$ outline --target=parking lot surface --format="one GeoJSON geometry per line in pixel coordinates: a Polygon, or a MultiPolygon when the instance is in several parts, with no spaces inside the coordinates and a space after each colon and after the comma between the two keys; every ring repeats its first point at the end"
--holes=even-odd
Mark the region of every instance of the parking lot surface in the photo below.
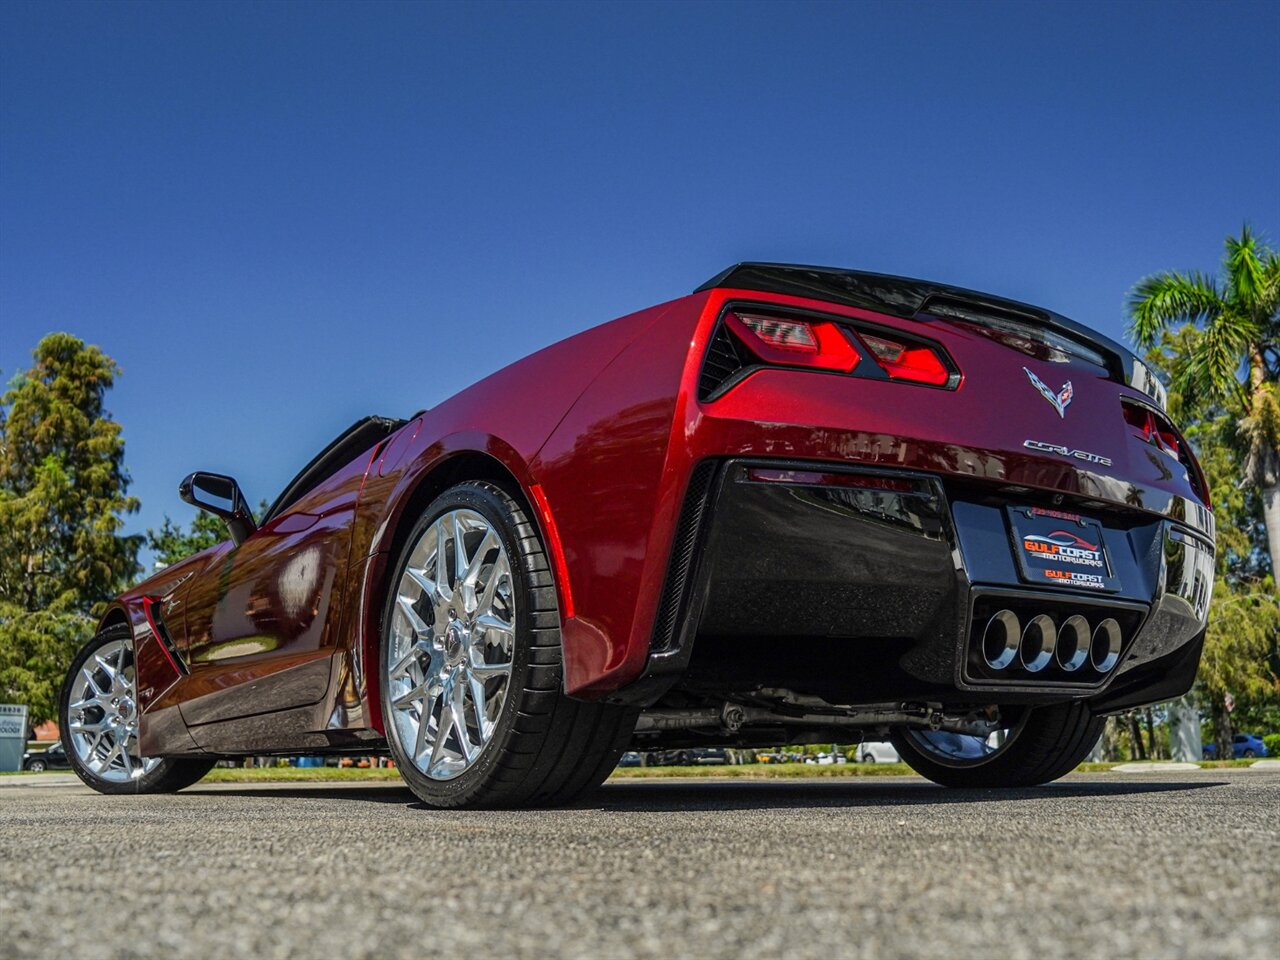
{"type": "Polygon", "coordinates": [[[1275,892],[1280,882],[1280,774],[1208,770],[1191,773],[1077,775],[1045,788],[1015,792],[947,791],[911,777],[831,781],[630,781],[609,783],[580,808],[549,811],[433,812],[420,808],[406,790],[373,784],[207,785],[166,797],[101,797],[77,786],[7,784],[0,792],[0,957],[421,957],[425,956],[608,957],[1028,957],[1273,958],[1280,936],[1275,892]]]}

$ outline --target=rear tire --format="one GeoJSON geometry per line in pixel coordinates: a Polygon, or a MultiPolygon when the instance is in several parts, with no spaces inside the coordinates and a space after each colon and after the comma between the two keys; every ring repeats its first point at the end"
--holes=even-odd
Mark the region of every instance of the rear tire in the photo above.
{"type": "Polygon", "coordinates": [[[922,736],[909,729],[900,728],[893,731],[891,739],[903,761],[923,776],[944,786],[964,788],[1013,788],[1034,786],[1050,782],[1067,774],[1089,755],[1102,732],[1106,718],[1093,716],[1086,704],[1077,702],[1028,709],[1020,718],[1009,741],[985,758],[957,759],[930,748],[922,736]]]}
{"type": "Polygon", "coordinates": [[[71,768],[86,785],[103,794],[130,794],[175,792],[193,784],[206,775],[217,762],[213,757],[146,759],[135,756],[137,716],[133,702],[134,686],[132,629],[125,625],[114,625],[98,633],[80,652],[72,662],[60,693],[58,715],[62,743],[71,768]],[[128,770],[118,757],[110,759],[116,734],[108,732],[94,743],[93,735],[80,732],[88,725],[98,731],[104,730],[103,722],[108,720],[106,705],[113,699],[129,701],[128,718],[133,721],[134,735],[124,734],[125,753],[129,754],[128,770]],[[105,669],[98,674],[104,693],[86,706],[86,693],[94,692],[84,671],[95,672],[89,661],[104,650],[111,652],[106,655],[107,668],[119,674],[111,690],[106,690],[109,674],[105,669]]]}
{"type": "Polygon", "coordinates": [[[44,761],[38,760],[28,762],[27,771],[35,773],[43,773],[46,769],[46,765],[44,761]]]}
{"type": "Polygon", "coordinates": [[[515,497],[491,482],[473,481],[451,487],[429,505],[409,534],[392,570],[383,618],[379,677],[384,726],[391,753],[409,788],[428,806],[438,808],[521,807],[569,804],[602,783],[616,765],[632,735],[638,710],[572,699],[564,694],[560,623],[555,583],[539,532],[515,497]],[[458,573],[458,554],[478,572],[469,587],[458,573]],[[481,702],[489,711],[500,695],[496,716],[482,716],[481,702]],[[479,698],[468,693],[479,676],[479,698]],[[437,553],[443,550],[447,563],[437,567],[437,553]],[[446,700],[457,707],[446,719],[446,700]],[[488,610],[466,608],[488,601],[488,610]],[[437,751],[434,741],[443,738],[446,746],[437,751]],[[496,572],[509,570],[509,584],[496,572]]]}

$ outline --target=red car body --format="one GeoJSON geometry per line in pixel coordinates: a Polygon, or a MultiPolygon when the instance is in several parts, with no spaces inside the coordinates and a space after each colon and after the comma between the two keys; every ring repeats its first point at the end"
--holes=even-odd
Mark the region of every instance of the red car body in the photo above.
{"type": "MultiPolygon", "coordinates": [[[[1179,694],[1193,679],[1206,620],[1213,547],[1212,517],[1198,465],[1163,416],[1151,376],[1122,348],[1048,311],[954,288],[846,271],[750,264],[733,268],[697,292],[587,330],[507,367],[408,422],[369,421],[316,465],[319,483],[307,483],[238,547],[229,541],[163,570],[116,600],[103,621],[133,627],[143,753],[156,755],[376,748],[384,733],[377,678],[380,625],[391,561],[413,520],[435,495],[459,479],[492,478],[519,490],[540,527],[556,577],[561,617],[565,690],[570,696],[650,706],[677,691],[755,682],[771,649],[815,657],[837,648],[879,665],[836,687],[863,703],[918,696],[943,701],[1087,699],[1103,712],[1179,694]],[[1120,664],[1084,686],[1025,677],[1021,683],[990,684],[964,666],[982,589],[1087,608],[1105,600],[1075,586],[1029,585],[1017,572],[1000,512],[1014,502],[1099,518],[1125,585],[1105,597],[1132,614],[1120,664]],[[922,342],[944,364],[945,386],[771,363],[769,344],[745,344],[740,325],[729,353],[746,362],[709,393],[709,355],[733,308],[922,342]],[[742,677],[693,668],[705,635],[707,655],[731,659],[739,641],[752,651],[742,677]],[[853,489],[837,512],[814,491],[835,485],[853,489]],[[1071,394],[1064,411],[1034,381],[1071,394]],[[1052,337],[1084,347],[1081,356],[1054,350],[1052,337]],[[1134,418],[1151,415],[1156,430],[1135,430],[1134,418]],[[936,521],[941,533],[905,540],[936,521]],[[775,505],[796,519],[776,524],[775,505]]],[[[866,341],[853,338],[859,364],[869,359],[866,341]]]]}

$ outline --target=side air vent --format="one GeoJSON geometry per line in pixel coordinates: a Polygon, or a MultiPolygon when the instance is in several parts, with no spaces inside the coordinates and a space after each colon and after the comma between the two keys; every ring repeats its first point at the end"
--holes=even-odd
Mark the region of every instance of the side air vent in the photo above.
{"type": "Polygon", "coordinates": [[[673,651],[678,643],[678,631],[682,612],[687,606],[686,599],[693,561],[709,499],[716,468],[715,461],[703,461],[692,472],[674,538],[667,574],[659,604],[651,646],[652,652],[660,653],[673,651]]]}
{"type": "Polygon", "coordinates": [[[716,398],[732,383],[739,372],[748,366],[758,362],[736,338],[722,320],[717,326],[710,342],[699,379],[698,396],[700,401],[706,402],[716,398]]]}

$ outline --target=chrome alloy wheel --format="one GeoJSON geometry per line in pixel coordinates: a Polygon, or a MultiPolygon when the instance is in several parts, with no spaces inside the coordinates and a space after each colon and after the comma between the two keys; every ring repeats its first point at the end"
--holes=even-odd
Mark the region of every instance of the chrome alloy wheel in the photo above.
{"type": "Polygon", "coordinates": [[[71,745],[83,766],[102,780],[120,783],[138,779],[152,771],[160,762],[159,758],[146,759],[140,756],[138,744],[138,713],[135,694],[135,675],[132,639],[118,639],[103,644],[84,662],[73,682],[67,713],[71,745]]]}
{"type": "Polygon", "coordinates": [[[973,733],[936,730],[907,729],[906,734],[916,747],[938,763],[958,767],[977,766],[987,763],[1010,747],[1025,727],[1029,711],[1025,711],[1013,726],[1001,726],[998,722],[989,724],[978,722],[973,725],[973,733]]]}
{"type": "Polygon", "coordinates": [[[515,646],[516,618],[510,561],[498,533],[484,516],[471,509],[453,509],[441,515],[418,538],[396,587],[386,662],[390,712],[403,750],[423,774],[435,780],[450,780],[472,767],[492,737],[509,691],[515,646]]]}

